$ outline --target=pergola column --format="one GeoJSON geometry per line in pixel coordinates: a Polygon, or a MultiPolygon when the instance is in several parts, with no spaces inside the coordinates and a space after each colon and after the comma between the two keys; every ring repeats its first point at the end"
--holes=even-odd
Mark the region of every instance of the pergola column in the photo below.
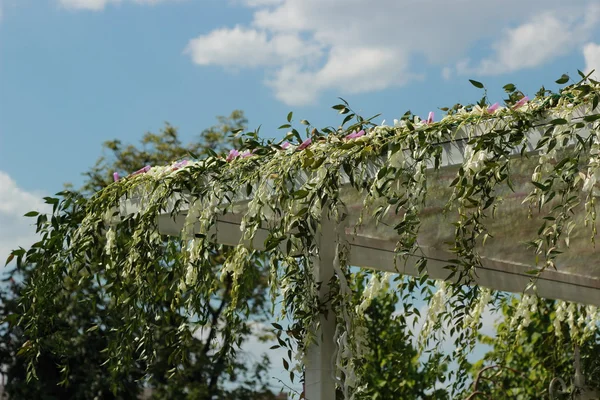
{"type": "Polygon", "coordinates": [[[319,253],[313,260],[313,275],[316,281],[321,283],[319,290],[319,299],[322,303],[326,303],[326,314],[322,313],[320,317],[320,328],[316,333],[317,341],[307,349],[305,368],[305,399],[310,400],[335,400],[335,381],[333,373],[333,358],[335,350],[334,336],[335,332],[335,316],[331,308],[328,284],[334,273],[333,264],[335,256],[335,244],[336,236],[335,223],[326,215],[328,211],[324,211],[320,230],[317,237],[319,253]]]}

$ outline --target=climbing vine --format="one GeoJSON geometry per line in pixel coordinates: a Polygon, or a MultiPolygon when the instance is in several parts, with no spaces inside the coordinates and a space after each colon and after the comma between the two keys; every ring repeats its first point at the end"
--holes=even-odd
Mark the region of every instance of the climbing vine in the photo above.
{"type": "MultiPolygon", "coordinates": [[[[430,351],[440,339],[441,328],[448,329],[457,346],[453,356],[460,366],[466,365],[466,356],[475,344],[482,314],[489,305],[510,304],[513,298],[472,284],[484,262],[481,251],[486,242],[495,240],[489,224],[494,219],[507,188],[513,189],[515,160],[524,160],[525,167],[531,166],[528,192],[522,204],[543,223],[529,239],[531,283],[516,306],[510,325],[515,335],[528,325],[528,315],[536,312],[536,277],[546,269],[556,269],[578,220],[587,227],[590,247],[594,245],[600,145],[599,83],[585,76],[556,93],[542,89],[531,100],[509,83],[504,88],[509,98],[504,106],[489,104],[486,93],[477,104],[447,107],[445,116],[437,122],[433,113],[423,119],[408,112],[388,126],[357,115],[346,101],[332,107],[344,116],[342,126],[317,129],[304,119],[305,137],[293,125],[293,113],[280,128],[289,131],[282,142],[260,139],[257,132],[239,133],[243,146],[224,155],[214,153],[203,159],[177,160],[166,166],[147,166],[123,179],[115,174],[115,182],[85,202],[85,217],[76,223],[68,219],[72,198],[67,192],[54,201],[54,215],[37,219],[43,239],[29,251],[15,250],[10,258],[42,264],[28,284],[20,322],[32,339],[21,351],[30,357],[33,375],[36,355],[46,338],[62,335],[52,324],[53,294],[67,282],[74,287],[94,279],[127,319],[115,329],[106,358],[116,367],[139,354],[137,349],[151,347],[152,335],[134,336],[133,324],[148,324],[148,312],[140,307],[159,297],[158,288],[173,293],[171,309],[184,309],[201,323],[208,318],[208,306],[222,280],[230,283],[231,291],[221,335],[234,338],[250,311],[246,299],[252,292],[258,267],[249,262],[255,252],[266,251],[270,268],[269,283],[273,304],[281,301],[276,328],[289,336],[278,341],[295,352],[287,367],[301,372],[306,348],[315,341],[322,312],[331,307],[336,319],[336,381],[347,399],[361,392],[361,362],[369,350],[364,337],[367,326],[363,312],[378,291],[398,290],[401,294],[403,313],[418,315],[417,297],[428,299],[430,308],[418,337],[421,351],[430,351]],[[397,266],[416,256],[421,277],[391,280],[391,275],[374,272],[358,301],[349,284],[354,278],[345,231],[358,232],[364,224],[391,224],[395,233],[397,266]],[[454,226],[453,239],[448,243],[447,280],[434,285],[428,279],[427,257],[422,256],[419,245],[424,210],[440,190],[434,188],[439,172],[448,166],[447,153],[453,145],[461,149],[462,163],[452,168],[453,182],[441,191],[446,196],[441,214],[454,226]],[[318,237],[326,220],[337,226],[333,278],[328,282],[318,282],[312,271],[321,250],[318,237]],[[219,246],[217,225],[220,217],[241,214],[241,237],[216,274],[211,256],[219,246]],[[184,218],[181,233],[166,240],[159,230],[158,217],[184,218]],[[323,284],[329,287],[331,295],[325,299],[318,294],[323,284]],[[174,253],[182,262],[168,264],[174,253]],[[350,211],[349,199],[361,206],[350,211]],[[281,325],[287,317],[289,326],[281,325]]],[[[583,341],[597,329],[599,314],[595,307],[558,302],[553,318],[557,336],[568,332],[583,341]]],[[[457,389],[466,383],[464,374],[453,379],[457,389]]],[[[233,358],[235,347],[222,350],[233,358]]],[[[180,326],[182,338],[190,327],[180,326]]],[[[156,308],[154,318],[160,319],[162,311],[156,308]]],[[[151,366],[152,356],[145,354],[145,361],[151,366]]],[[[482,83],[471,81],[474,86],[483,89],[482,83]]],[[[556,82],[567,83],[567,76],[556,82]]]]}

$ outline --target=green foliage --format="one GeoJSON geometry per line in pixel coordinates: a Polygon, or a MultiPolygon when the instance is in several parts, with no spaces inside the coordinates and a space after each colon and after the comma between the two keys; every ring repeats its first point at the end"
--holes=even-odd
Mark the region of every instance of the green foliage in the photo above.
{"type": "MultiPolygon", "coordinates": [[[[285,140],[295,140],[296,146],[261,140],[256,130],[240,137],[241,151],[224,156],[208,149],[204,158],[186,163],[157,166],[129,176],[94,193],[77,219],[68,212],[69,194],[56,201],[53,215],[44,222],[43,240],[26,253],[13,253],[18,264],[35,263],[38,267],[22,292],[19,326],[31,340],[21,347],[33,373],[39,352],[60,349],[72,343],[72,336],[57,328],[57,311],[62,303],[57,295],[66,283],[79,290],[94,284],[112,314],[122,316],[122,323],[108,331],[107,364],[115,377],[127,373],[137,361],[149,375],[163,364],[161,355],[151,351],[157,336],[154,328],[175,313],[186,321],[218,329],[222,344],[208,353],[218,374],[235,360],[237,348],[247,333],[247,319],[264,305],[257,292],[268,284],[272,302],[291,323],[285,332],[291,340],[280,344],[300,353],[299,360],[315,339],[324,309],[332,309],[336,319],[336,372],[343,397],[365,393],[392,395],[396,393],[380,392],[382,379],[391,378],[383,366],[415,361],[409,345],[404,358],[382,354],[389,349],[371,339],[377,353],[368,352],[366,330],[391,312],[392,299],[375,300],[369,312],[362,305],[377,298],[381,283],[372,272],[369,289],[356,294],[360,275],[352,272],[347,230],[384,225],[394,236],[397,265],[414,258],[421,275],[403,282],[399,292],[405,315],[418,314],[414,291],[421,290],[431,305],[420,346],[435,344],[440,330],[446,327],[457,348],[451,356],[432,356],[426,365],[432,367],[405,369],[411,378],[397,383],[421,392],[417,377],[430,384],[441,377],[444,365],[455,360],[459,370],[448,372],[453,397],[469,383],[467,355],[475,344],[481,310],[490,301],[474,283],[478,270],[484,266],[483,245],[494,241],[490,225],[506,191],[514,189],[514,160],[519,158],[527,169],[525,206],[542,221],[530,240],[530,264],[537,266],[532,277],[552,267],[567,247],[576,218],[595,235],[595,180],[600,164],[599,122],[582,122],[573,110],[592,110],[599,102],[600,84],[585,79],[554,94],[542,89],[531,102],[511,84],[504,87],[509,97],[504,108],[487,107],[487,92],[476,105],[452,107],[440,122],[424,121],[408,112],[393,126],[379,126],[355,113],[345,100],[333,108],[345,116],[341,127],[317,129],[305,122],[306,140],[292,127],[293,113],[288,114],[282,129],[290,129],[285,140]],[[423,220],[432,197],[438,201],[444,192],[438,212],[444,212],[453,235],[436,250],[448,252],[446,280],[435,293],[427,279],[427,261],[419,244],[423,220]],[[333,277],[327,282],[315,281],[315,260],[327,251],[320,246],[324,236],[333,243],[333,277]],[[458,139],[464,147],[463,164],[442,171],[445,145],[458,139]],[[157,220],[168,216],[185,219],[179,236],[165,238],[159,233],[157,220]],[[526,154],[531,129],[542,133],[536,149],[540,154],[533,165],[526,154]],[[435,192],[432,180],[440,178],[441,172],[452,174],[452,184],[435,192]],[[241,226],[227,237],[230,249],[217,244],[227,223],[241,226]]],[[[187,323],[164,335],[168,341],[167,374],[180,374],[179,366],[191,359],[186,349],[192,337],[187,323]]],[[[596,321],[597,311],[568,306],[574,339],[583,342],[590,337],[574,334],[577,326],[596,321]]],[[[393,341],[407,342],[400,326],[378,332],[393,341]]],[[[526,316],[532,309],[513,307],[526,316]]],[[[94,298],[84,293],[82,301],[88,304],[94,298]]],[[[481,83],[472,80],[474,86],[486,89],[481,83]]],[[[122,154],[118,143],[112,151],[122,154]]]]}
{"type": "MultiPolygon", "coordinates": [[[[25,215],[34,219],[41,240],[30,249],[13,251],[9,260],[16,259],[16,267],[8,273],[9,285],[0,292],[0,312],[6,322],[0,328],[0,364],[8,367],[6,392],[14,399],[50,399],[135,398],[147,387],[153,388],[153,399],[197,399],[217,397],[231,399],[268,399],[270,395],[266,380],[269,362],[267,358],[250,362],[242,357],[228,357],[228,353],[256,332],[244,325],[236,337],[224,337],[220,345],[215,342],[224,319],[223,311],[230,300],[231,281],[227,280],[213,288],[214,298],[206,307],[205,321],[190,315],[183,310],[171,307],[173,300],[172,293],[150,274],[145,277],[142,284],[155,286],[157,293],[150,301],[138,305],[143,312],[141,320],[127,324],[128,334],[122,335],[118,329],[128,318],[128,293],[138,290],[133,286],[106,283],[119,272],[107,270],[91,279],[90,271],[100,260],[89,260],[79,270],[67,275],[52,292],[52,308],[34,323],[22,326],[17,324],[23,309],[36,307],[29,298],[32,277],[43,275],[49,254],[60,254],[63,260],[59,268],[67,268],[74,260],[65,247],[65,232],[77,229],[82,223],[89,203],[87,198],[77,193],[64,192],[45,200],[54,207],[51,217],[32,212],[25,215]],[[120,352],[117,343],[128,339],[135,347],[130,354],[120,352]],[[35,371],[23,355],[36,358],[35,371]],[[203,330],[195,335],[190,331],[199,325],[203,330]],[[117,298],[110,296],[116,290],[122,290],[117,298]],[[38,352],[31,351],[34,346],[39,348],[38,352]]],[[[112,171],[133,171],[146,164],[164,164],[169,160],[189,157],[189,153],[204,154],[234,142],[228,135],[232,130],[244,129],[246,121],[242,111],[235,111],[228,117],[218,117],[219,124],[203,131],[199,143],[183,145],[176,129],[168,124],[159,134],[146,133],[138,147],[132,145],[124,146],[117,140],[106,142],[104,148],[110,152],[110,157],[101,159],[86,175],[83,193],[99,190],[112,182],[112,171]]],[[[264,271],[256,274],[255,289],[248,301],[253,318],[260,320],[267,315],[264,305],[266,283],[264,271]]],[[[159,246],[166,255],[155,268],[171,268],[182,261],[176,257],[177,249],[165,242],[159,246]]],[[[215,246],[210,255],[211,268],[218,269],[231,249],[215,246]]],[[[106,238],[97,234],[93,242],[102,249],[106,244],[106,238]]],[[[131,232],[120,232],[116,245],[121,246],[131,232]]],[[[258,271],[262,265],[259,259],[255,259],[258,271]]]]}
{"type": "MultiPolygon", "coordinates": [[[[370,352],[364,359],[360,372],[363,379],[361,384],[366,386],[365,390],[359,394],[358,399],[371,399],[375,400],[398,399],[414,400],[419,399],[446,400],[450,398],[446,390],[442,389],[435,389],[437,382],[444,382],[448,367],[439,354],[433,354],[423,365],[419,359],[420,354],[412,344],[410,329],[403,317],[396,312],[396,307],[400,300],[397,293],[390,291],[385,291],[373,299],[365,312],[365,316],[368,327],[367,339],[370,352]]],[[[363,287],[356,291],[361,292],[363,287]]]]}
{"type": "Polygon", "coordinates": [[[573,349],[576,342],[581,348],[581,370],[589,387],[600,388],[600,337],[598,333],[582,344],[572,337],[567,329],[563,329],[562,336],[557,335],[552,325],[552,320],[555,307],[554,301],[540,300],[538,304],[538,312],[531,314],[531,323],[517,336],[511,335],[510,322],[515,309],[507,304],[502,309],[503,317],[497,326],[496,337],[480,335],[480,342],[492,347],[483,358],[472,365],[474,387],[464,395],[470,395],[474,398],[507,398],[519,400],[528,400],[549,399],[549,383],[555,378],[563,378],[569,386],[575,374],[573,349]],[[479,396],[473,396],[477,391],[479,396]]]}

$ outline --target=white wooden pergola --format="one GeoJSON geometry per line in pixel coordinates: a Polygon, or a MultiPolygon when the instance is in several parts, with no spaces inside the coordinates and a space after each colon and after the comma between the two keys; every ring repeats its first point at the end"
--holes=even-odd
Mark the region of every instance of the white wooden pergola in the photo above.
{"type": "MultiPolygon", "coordinates": [[[[317,281],[326,282],[334,275],[335,240],[341,230],[345,241],[350,244],[349,263],[354,266],[415,276],[420,276],[415,263],[422,255],[428,259],[427,271],[430,278],[442,280],[448,278],[448,270],[444,268],[455,255],[445,250],[445,244],[453,234],[453,228],[442,213],[442,205],[450,191],[449,183],[454,178],[457,166],[463,163],[465,138],[469,132],[486,132],[490,125],[504,122],[488,120],[480,125],[460,128],[455,134],[455,141],[443,145],[443,169],[430,177],[429,182],[434,182],[437,198],[421,213],[422,225],[419,238],[419,254],[400,261],[395,250],[397,234],[391,227],[396,216],[392,214],[385,217],[381,224],[363,223],[359,228],[355,228],[362,201],[348,184],[341,191],[349,190],[343,196],[351,219],[342,227],[337,227],[329,218],[322,221],[317,243],[319,251],[314,260],[314,275],[317,281]]],[[[539,158],[534,150],[544,131],[541,127],[527,132],[529,158],[514,157],[514,170],[523,177],[515,187],[515,193],[508,190],[495,218],[488,221],[489,230],[495,235],[480,251],[483,257],[483,266],[477,269],[474,284],[497,290],[518,293],[524,292],[531,282],[534,254],[523,242],[534,238],[539,224],[535,221],[527,221],[527,207],[521,205],[525,193],[530,191],[531,173],[539,158]]],[[[559,257],[556,270],[542,270],[536,278],[536,292],[540,297],[600,306],[600,254],[590,241],[590,230],[582,228],[571,233],[570,249],[559,257]]],[[[321,331],[316,334],[320,341],[308,350],[305,368],[305,392],[307,400],[326,400],[335,398],[335,381],[333,377],[335,318],[322,318],[321,331]]],[[[242,240],[241,224],[244,211],[228,213],[219,217],[212,236],[219,244],[236,245],[242,240]]],[[[178,215],[172,216],[168,209],[158,217],[158,227],[162,234],[180,236],[187,212],[184,206],[178,215]]],[[[139,199],[129,199],[121,203],[121,215],[139,212],[139,199]]],[[[263,249],[268,233],[267,228],[258,231],[251,246],[257,250],[263,249]]],[[[573,120],[590,113],[583,109],[574,111],[573,120]]],[[[321,285],[320,296],[327,298],[328,285],[321,285]]],[[[578,134],[583,137],[590,136],[586,128],[582,128],[578,134]]]]}

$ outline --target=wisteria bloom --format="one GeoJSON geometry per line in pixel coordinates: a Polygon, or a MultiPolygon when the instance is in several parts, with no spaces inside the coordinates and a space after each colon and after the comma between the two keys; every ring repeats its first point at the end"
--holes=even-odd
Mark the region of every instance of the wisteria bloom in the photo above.
{"type": "Polygon", "coordinates": [[[361,130],[357,132],[354,132],[346,136],[345,137],[346,141],[347,140],[358,138],[361,137],[365,135],[365,131],[363,130],[361,130]]]}
{"type": "Polygon", "coordinates": [[[285,141],[282,145],[281,143],[281,148],[284,150],[288,149],[291,145],[290,143],[286,141],[286,143],[285,141]]]}
{"type": "Polygon", "coordinates": [[[113,178],[115,182],[119,180],[119,174],[118,172],[114,172],[113,174],[113,178]]]}
{"type": "Polygon", "coordinates": [[[514,111],[515,110],[523,106],[525,103],[529,101],[529,100],[528,96],[525,96],[519,100],[513,107],[514,111]]]}
{"type": "Polygon", "coordinates": [[[299,145],[297,149],[299,150],[303,150],[310,146],[312,143],[312,138],[309,138],[307,139],[299,145]]]}
{"type": "Polygon", "coordinates": [[[253,154],[253,152],[249,150],[247,150],[243,152],[238,155],[242,158],[247,158],[252,156],[253,154]]]}
{"type": "Polygon", "coordinates": [[[499,103],[494,103],[494,104],[489,107],[488,106],[487,112],[491,114],[493,114],[499,107],[499,103]]]}
{"type": "Polygon", "coordinates": [[[226,156],[226,161],[229,162],[238,157],[239,155],[240,157],[240,153],[239,151],[235,149],[231,149],[227,157],[226,156]]]}

